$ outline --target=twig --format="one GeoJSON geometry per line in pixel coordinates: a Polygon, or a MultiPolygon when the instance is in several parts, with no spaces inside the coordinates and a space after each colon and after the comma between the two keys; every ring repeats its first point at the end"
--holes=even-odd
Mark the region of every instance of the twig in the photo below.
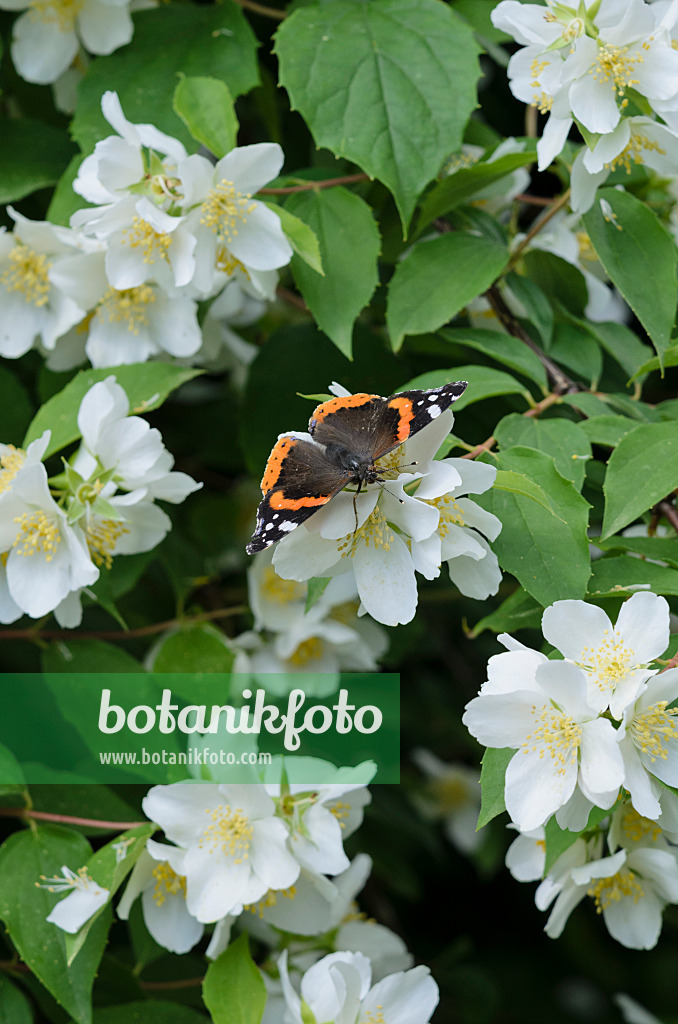
{"type": "MultiPolygon", "coordinates": [[[[534,406],[523,413],[523,417],[528,418],[537,418],[543,411],[551,406],[560,402],[561,398],[560,393],[552,392],[534,406]]],[[[491,450],[497,441],[493,435],[486,440],[461,457],[465,459],[475,459],[485,452],[491,450]]]]}
{"type": "Polygon", "coordinates": [[[667,498],[659,502],[652,510],[653,514],[657,514],[665,518],[678,534],[678,510],[671,499],[667,498]]]}
{"type": "Polygon", "coordinates": [[[127,630],[103,631],[81,631],[70,629],[17,629],[3,630],[0,634],[1,639],[24,639],[28,640],[41,639],[81,639],[124,640],[150,636],[168,629],[218,619],[226,618],[248,612],[247,606],[242,605],[226,609],[222,608],[185,617],[173,619],[127,630]]]}
{"type": "Polygon", "coordinates": [[[278,286],[276,290],[277,295],[284,301],[307,313],[310,312],[303,298],[292,291],[282,286],[278,286]]]}
{"type": "Polygon", "coordinates": [[[538,196],[534,196],[524,193],[520,193],[514,197],[514,201],[522,202],[526,204],[545,207],[549,205],[553,201],[550,198],[538,196]]]}
{"type": "Polygon", "coordinates": [[[310,181],[294,186],[266,188],[261,188],[257,194],[276,195],[282,195],[320,189],[370,180],[368,175],[363,172],[329,179],[310,181]]]}
{"type": "Polygon", "coordinates": [[[271,8],[259,3],[254,0],[235,0],[236,3],[243,7],[263,16],[278,20],[282,20],[287,17],[287,12],[271,8]]]}
{"type": "Polygon", "coordinates": [[[576,393],[584,389],[568,376],[546,355],[542,351],[515,317],[508,307],[495,284],[490,287],[485,294],[495,314],[509,334],[526,344],[537,356],[544,367],[557,395],[576,393]]]}
{"type": "Polygon", "coordinates": [[[68,824],[86,827],[93,827],[108,830],[125,831],[129,829],[149,824],[149,821],[112,821],[67,815],[35,810],[27,808],[0,807],[0,816],[7,817],[15,817],[23,819],[32,819],[48,821],[63,824],[68,824]]]}
{"type": "Polygon", "coordinates": [[[513,251],[505,272],[507,272],[513,268],[519,260],[523,252],[529,245],[536,235],[540,233],[549,222],[562,208],[568,204],[570,197],[570,190],[568,187],[560,197],[552,202],[541,217],[536,220],[523,239],[513,251]]]}

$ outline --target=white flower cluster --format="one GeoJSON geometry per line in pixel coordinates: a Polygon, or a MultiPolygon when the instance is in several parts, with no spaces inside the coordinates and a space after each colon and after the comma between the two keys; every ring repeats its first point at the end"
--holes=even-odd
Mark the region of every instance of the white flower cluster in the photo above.
{"type": "Polygon", "coordinates": [[[673,0],[659,0],[651,5],[642,0],[584,0],[576,5],[547,0],[546,6],[503,0],[492,13],[493,25],[511,35],[523,47],[512,56],[508,69],[512,91],[517,98],[550,115],[537,146],[540,170],[544,170],[563,149],[572,125],[576,123],[585,142],[572,167],[572,208],[581,213],[593,204],[596,189],[617,166],[629,170],[637,162],[673,177],[678,157],[678,55],[673,41],[678,37],[678,7],[673,0]]]}
{"type": "MultiPolygon", "coordinates": [[[[367,484],[359,494],[347,488],[276,545],[273,556],[274,568],[281,578],[303,582],[315,577],[332,577],[349,574],[361,602],[360,614],[367,612],[377,621],[391,626],[412,621],[418,602],[416,572],[431,580],[439,575],[442,562],[446,562],[451,580],[465,596],[481,600],[497,592],[502,574],[486,537],[494,541],[501,529],[501,522],[466,496],[488,491],[497,476],[494,467],[460,458],[434,459],[435,454],[451,430],[455,418],[449,409],[375,464],[386,483],[367,484]]],[[[347,396],[349,392],[334,383],[329,390],[337,396],[347,396]]],[[[296,437],[313,438],[295,431],[296,437]]]]}
{"type": "MultiPolygon", "coordinates": [[[[678,698],[678,668],[661,672],[651,664],[665,652],[669,638],[669,609],[665,598],[639,591],[624,603],[614,627],[603,610],[582,601],[560,601],[545,610],[542,622],[543,637],[563,655],[564,660],[551,660],[505,634],[499,638],[509,650],[490,659],[487,680],[467,707],[463,720],[472,735],[488,747],[516,749],[508,765],[505,780],[505,805],[518,830],[543,848],[543,828],[554,814],[559,828],[586,833],[561,856],[538,891],[536,904],[544,910],[561,892],[546,932],[559,935],[570,911],[586,894],[593,896],[614,938],[634,948],[649,948],[657,942],[664,904],[678,901],[678,850],[666,838],[678,837],[678,798],[670,787],[678,786],[678,708],[671,706],[678,698]],[[587,826],[593,808],[610,809],[617,804],[608,834],[609,857],[602,857],[604,827],[587,826]],[[638,835],[618,823],[631,813],[638,835]]],[[[515,842],[508,867],[526,873],[517,863],[524,844],[515,842]]]]}
{"type": "Polygon", "coordinates": [[[276,213],[250,196],[280,172],[284,157],[279,145],[264,143],[234,149],[215,165],[202,155],[188,155],[182,143],[148,124],[133,125],[124,116],[117,95],[108,91],[102,99],[102,112],[117,134],[100,141],[82,164],[72,187],[89,202],[97,205],[73,213],[69,228],[28,220],[10,209],[16,225],[13,232],[0,235],[0,355],[15,359],[37,345],[52,369],[63,371],[88,359],[95,368],[141,362],[153,357],[172,357],[199,363],[216,359],[221,345],[231,345],[231,338],[213,326],[204,352],[197,302],[220,296],[222,317],[245,324],[262,313],[262,301],[274,299],[278,268],[287,264],[293,254],[276,213]]]}
{"type": "Polygon", "coordinates": [[[304,690],[308,695],[324,696],[338,689],[340,672],[377,671],[379,658],[386,652],[388,641],[385,631],[368,616],[358,617],[360,603],[353,576],[346,574],[332,579],[314,605],[306,611],[307,586],[303,583],[281,578],[272,566],[273,551],[269,548],[255,555],[248,573],[249,602],[254,618],[254,629],[238,636],[232,643],[237,652],[233,672],[247,676],[261,677],[261,684],[271,693],[283,695],[296,685],[295,673],[304,672],[304,690]]]}
{"type": "Polygon", "coordinates": [[[50,482],[43,460],[52,433],[48,430],[24,450],[0,443],[0,622],[11,623],[25,613],[36,619],[52,611],[62,627],[77,627],[82,617],[81,592],[98,580],[102,568],[109,568],[114,556],[152,550],[172,528],[169,517],[154,503],[158,499],[178,504],[201,485],[185,474],[172,471],[173,458],[163,445],[161,435],[138,416],[128,416],[129,402],[124,390],[111,377],[92,386],[82,400],[77,417],[83,443],[62,476],[50,482]]]}

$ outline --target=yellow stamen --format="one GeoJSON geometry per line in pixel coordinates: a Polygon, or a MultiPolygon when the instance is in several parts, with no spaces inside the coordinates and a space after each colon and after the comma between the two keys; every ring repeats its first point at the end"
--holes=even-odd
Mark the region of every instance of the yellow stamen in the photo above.
{"type": "Polygon", "coordinates": [[[59,32],[69,32],[73,30],[76,19],[84,6],[84,0],[32,0],[29,8],[31,19],[35,21],[40,21],[46,24],[55,24],[59,32]]]}
{"type": "Polygon", "coordinates": [[[600,913],[613,902],[618,902],[624,897],[631,897],[636,904],[644,894],[643,888],[634,872],[627,868],[623,868],[616,875],[595,880],[587,890],[587,894],[595,899],[596,912],[600,913]]]}
{"type": "Polygon", "coordinates": [[[10,489],[12,482],[23,465],[25,461],[25,452],[12,445],[7,445],[4,454],[0,456],[0,493],[10,489]]]}
{"type": "Polygon", "coordinates": [[[174,872],[167,861],[157,864],[152,873],[156,880],[156,883],[153,894],[153,900],[157,906],[162,906],[169,894],[173,895],[180,894],[186,899],[186,878],[174,872]]]}
{"type": "Polygon", "coordinates": [[[86,533],[88,547],[94,563],[98,566],[103,566],[107,569],[111,569],[113,558],[113,552],[119,538],[124,534],[129,532],[129,528],[122,522],[118,520],[104,519],[88,525],[86,533]]]}
{"type": "Polygon", "coordinates": [[[581,743],[582,729],[573,719],[553,706],[539,708],[533,706],[532,712],[536,725],[532,732],[527,735],[522,747],[523,752],[538,752],[541,760],[547,753],[553,762],[557,774],[565,774],[566,770],[577,761],[577,753],[581,743]]]}
{"type": "Polygon", "coordinates": [[[291,580],[283,579],[276,573],[272,566],[266,566],[262,575],[261,589],[262,593],[267,599],[281,604],[285,604],[302,599],[305,593],[305,588],[304,584],[291,580]]]}
{"type": "Polygon", "coordinates": [[[324,647],[322,640],[317,637],[311,637],[300,643],[288,660],[295,666],[298,667],[305,665],[310,661],[317,660],[322,656],[324,647]]]}
{"type": "Polygon", "coordinates": [[[129,244],[131,249],[141,249],[143,256],[143,262],[148,265],[155,263],[156,258],[169,262],[168,252],[172,242],[172,235],[166,232],[158,232],[149,223],[138,216],[134,216],[132,226],[123,232],[122,240],[123,244],[129,244]]]}
{"type": "Polygon", "coordinates": [[[348,556],[353,557],[360,541],[369,547],[371,543],[375,549],[381,549],[388,551],[394,539],[394,535],[378,505],[377,505],[362,526],[354,533],[348,534],[337,548],[343,557],[348,556]]]}
{"type": "Polygon", "coordinates": [[[643,712],[635,717],[631,726],[631,732],[636,746],[654,762],[658,758],[666,760],[667,756],[667,742],[678,737],[678,729],[675,723],[675,717],[678,713],[678,708],[667,708],[668,701],[664,700],[651,705],[643,712]]]}
{"type": "Polygon", "coordinates": [[[139,334],[139,328],[148,326],[150,319],[147,307],[156,301],[156,296],[153,288],[145,284],[134,288],[123,290],[109,288],[103,297],[96,311],[96,316],[99,321],[104,322],[123,324],[131,334],[139,334]]]}
{"type": "Polygon", "coordinates": [[[212,823],[206,827],[199,841],[199,846],[207,845],[211,846],[210,853],[218,851],[228,857],[233,857],[233,864],[239,864],[248,859],[250,843],[253,833],[253,827],[240,807],[232,810],[229,805],[220,805],[213,810],[207,808],[206,812],[211,819],[212,823]]]}
{"type": "Polygon", "coordinates": [[[26,245],[19,243],[8,254],[9,267],[0,275],[0,283],[10,292],[22,292],[26,302],[40,308],[48,304],[50,285],[48,274],[52,261],[44,254],[37,253],[26,245]]]}
{"type": "Polygon", "coordinates": [[[19,530],[13,545],[19,555],[26,556],[40,554],[44,555],[47,562],[51,561],[62,538],[57,520],[49,519],[45,512],[41,510],[36,512],[26,512],[15,518],[14,522],[18,524],[19,530]]]}
{"type": "Polygon", "coordinates": [[[202,216],[200,223],[220,234],[229,245],[238,233],[238,224],[246,222],[248,215],[252,213],[256,207],[251,201],[251,195],[238,192],[235,188],[234,183],[224,179],[209,192],[201,207],[202,216]]]}

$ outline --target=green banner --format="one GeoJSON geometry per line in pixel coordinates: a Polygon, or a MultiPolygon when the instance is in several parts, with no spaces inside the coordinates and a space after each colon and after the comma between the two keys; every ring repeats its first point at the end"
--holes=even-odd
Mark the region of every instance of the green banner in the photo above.
{"type": "Polygon", "coordinates": [[[0,757],[0,785],[51,783],[172,783],[191,779],[220,782],[259,782],[270,764],[294,762],[295,779],[312,783],[332,782],[337,767],[363,767],[366,782],[399,783],[400,738],[399,675],[378,673],[344,674],[295,673],[256,675],[186,673],[1,674],[0,757]]]}

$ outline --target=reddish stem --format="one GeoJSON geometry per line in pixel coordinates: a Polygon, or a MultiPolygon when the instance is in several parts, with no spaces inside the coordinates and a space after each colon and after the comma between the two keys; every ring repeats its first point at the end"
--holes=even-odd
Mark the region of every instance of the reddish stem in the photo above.
{"type": "Polygon", "coordinates": [[[115,830],[125,831],[129,829],[149,824],[149,821],[111,821],[60,814],[23,808],[0,807],[0,816],[7,817],[15,817],[23,819],[32,819],[48,821],[56,823],[99,828],[105,830],[115,830]]]}

